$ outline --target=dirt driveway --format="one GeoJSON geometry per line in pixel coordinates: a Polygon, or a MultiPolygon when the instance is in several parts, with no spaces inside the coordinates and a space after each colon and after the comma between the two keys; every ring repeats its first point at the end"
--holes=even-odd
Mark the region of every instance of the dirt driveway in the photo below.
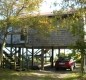
{"type": "MultiPolygon", "coordinates": [[[[50,68],[45,69],[44,73],[45,71],[47,74],[51,73],[52,74],[56,74],[59,78],[63,78],[69,75],[74,74],[76,74],[80,72],[80,64],[76,64],[76,67],[73,71],[60,69],[61,70],[55,70],[55,68],[51,69],[53,68],[48,69],[50,68]]],[[[73,75],[73,76],[74,76],[75,75],[73,75]]]]}
{"type": "Polygon", "coordinates": [[[33,72],[29,73],[32,75],[38,77],[38,79],[34,77],[32,78],[34,79],[31,78],[30,80],[82,80],[78,78],[79,79],[73,79],[79,77],[80,69],[80,65],[78,63],[75,70],[74,68],[74,71],[66,70],[60,70],[56,71],[53,67],[53,69],[48,67],[49,68],[47,68],[44,70],[37,70],[33,72]],[[42,79],[41,78],[41,77],[45,77],[42,79]],[[68,78],[69,76],[69,79],[68,78]],[[46,79],[46,78],[47,78],[48,79],[46,79]]]}
{"type": "Polygon", "coordinates": [[[56,71],[54,68],[46,67],[45,70],[35,70],[23,71],[19,71],[5,70],[0,70],[0,80],[86,80],[86,79],[81,79],[80,75],[79,77],[80,70],[80,66],[78,63],[76,69],[73,70],[75,71],[65,70],[60,70],[56,71]]]}

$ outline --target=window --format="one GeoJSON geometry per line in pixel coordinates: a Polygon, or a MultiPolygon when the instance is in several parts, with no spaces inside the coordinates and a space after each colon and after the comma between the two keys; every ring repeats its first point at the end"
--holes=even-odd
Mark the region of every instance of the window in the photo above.
{"type": "Polygon", "coordinates": [[[25,41],[25,37],[27,37],[23,34],[21,34],[21,41],[25,41]]]}

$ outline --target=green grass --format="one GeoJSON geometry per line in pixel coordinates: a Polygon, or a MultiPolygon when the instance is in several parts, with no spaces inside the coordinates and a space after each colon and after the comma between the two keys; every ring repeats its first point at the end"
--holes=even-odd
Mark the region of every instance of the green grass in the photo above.
{"type": "Polygon", "coordinates": [[[45,70],[45,72],[37,71],[29,71],[31,70],[27,71],[21,71],[17,72],[19,71],[15,71],[4,69],[0,69],[0,80],[86,80],[86,74],[81,78],[79,73],[69,72],[68,71],[68,75],[67,75],[63,78],[59,78],[59,76],[57,76],[57,73],[59,72],[48,72],[48,74],[45,70]]]}

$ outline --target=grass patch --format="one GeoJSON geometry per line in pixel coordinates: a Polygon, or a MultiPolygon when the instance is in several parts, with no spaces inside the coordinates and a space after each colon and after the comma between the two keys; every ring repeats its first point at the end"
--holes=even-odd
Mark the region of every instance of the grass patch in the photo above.
{"type": "Polygon", "coordinates": [[[27,71],[21,71],[17,72],[19,71],[15,71],[4,69],[0,69],[0,80],[86,80],[86,74],[82,77],[81,78],[79,73],[71,72],[69,71],[65,77],[64,75],[64,78],[59,77],[59,73],[57,72],[48,72],[44,71],[46,72],[39,71],[35,70],[37,71],[29,71],[31,70],[27,71]]]}

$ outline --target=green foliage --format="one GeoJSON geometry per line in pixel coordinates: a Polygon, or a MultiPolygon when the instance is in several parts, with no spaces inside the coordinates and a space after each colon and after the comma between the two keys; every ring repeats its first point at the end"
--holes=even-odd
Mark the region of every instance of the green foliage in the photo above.
{"type": "MultiPolygon", "coordinates": [[[[0,20],[0,27],[4,27],[5,26],[7,28],[11,26],[12,26],[13,22],[15,25],[15,21],[17,22],[21,22],[19,20],[19,15],[20,17],[26,15],[27,15],[36,10],[37,9],[38,9],[39,4],[43,1],[41,0],[16,0],[18,1],[14,0],[0,0],[0,16],[2,16],[2,20],[0,20]]],[[[26,22],[22,22],[17,24],[20,25],[21,23],[25,23],[26,22]]]]}
{"type": "Polygon", "coordinates": [[[60,53],[60,56],[58,57],[65,57],[65,53],[60,53]]]}
{"type": "MultiPolygon", "coordinates": [[[[49,36],[50,33],[55,27],[53,26],[53,24],[52,24],[52,19],[49,18],[45,16],[38,16],[38,15],[34,16],[33,15],[23,16],[23,17],[18,18],[17,20],[15,20],[13,19],[13,20],[11,20],[11,22],[12,24],[10,24],[17,28],[17,27],[21,27],[23,30],[25,26],[28,30],[30,28],[34,29],[34,30],[36,30],[37,33],[37,35],[41,35],[41,37],[46,37],[46,36],[49,36]]],[[[12,18],[11,18],[12,19],[12,18]]],[[[36,34],[35,35],[36,35],[36,34]]]]}
{"type": "Polygon", "coordinates": [[[28,11],[28,13],[33,11],[38,8],[40,2],[41,4],[42,0],[0,0],[0,15],[4,17],[5,18],[9,18],[11,16],[17,16],[22,14],[25,13],[27,14],[28,11]]]}
{"type": "MultiPolygon", "coordinates": [[[[86,35],[84,31],[84,25],[86,22],[86,20],[83,19],[83,14],[85,18],[86,19],[86,0],[63,0],[61,6],[62,4],[62,10],[60,11],[63,11],[60,16],[62,18],[58,18],[60,19],[59,27],[63,27],[67,28],[70,32],[72,32],[73,35],[77,37],[76,46],[74,47],[73,45],[74,49],[77,49],[81,54],[81,72],[83,76],[83,72],[84,68],[83,70],[84,64],[84,56],[85,52],[86,44],[84,41],[84,35],[86,35]]],[[[59,12],[57,12],[58,17],[59,16],[59,12]]]]}
{"type": "Polygon", "coordinates": [[[36,15],[32,14],[31,13],[38,9],[39,5],[42,1],[43,0],[17,0],[19,1],[14,0],[10,1],[11,0],[5,1],[6,0],[1,0],[0,7],[0,15],[3,16],[3,20],[0,20],[0,26],[1,28],[5,27],[7,31],[7,29],[11,26],[12,27],[17,27],[15,28],[21,27],[23,30],[25,26],[26,27],[28,28],[29,27],[36,29],[38,33],[39,34],[43,36],[43,35],[45,36],[49,36],[49,32],[54,28],[52,24],[52,19],[50,19],[45,16],[39,16],[39,14],[36,15]]]}
{"type": "Polygon", "coordinates": [[[47,18],[49,17],[43,16],[39,16],[39,14],[32,14],[35,10],[36,12],[39,7],[39,4],[43,1],[41,0],[17,0],[19,1],[14,0],[10,1],[11,0],[5,1],[6,0],[1,0],[0,7],[0,15],[3,16],[3,20],[0,21],[0,26],[1,28],[5,27],[6,29],[7,30],[10,26],[13,27],[19,28],[20,26],[23,30],[25,27],[30,28],[28,27],[36,29],[38,33],[39,34],[44,37],[45,36],[49,36],[49,32],[54,28],[52,24],[52,19],[47,18]]]}
{"type": "Polygon", "coordinates": [[[81,53],[79,52],[74,52],[76,53],[72,53],[68,54],[68,58],[69,57],[75,58],[73,59],[77,62],[75,63],[81,63],[81,53]]]}

